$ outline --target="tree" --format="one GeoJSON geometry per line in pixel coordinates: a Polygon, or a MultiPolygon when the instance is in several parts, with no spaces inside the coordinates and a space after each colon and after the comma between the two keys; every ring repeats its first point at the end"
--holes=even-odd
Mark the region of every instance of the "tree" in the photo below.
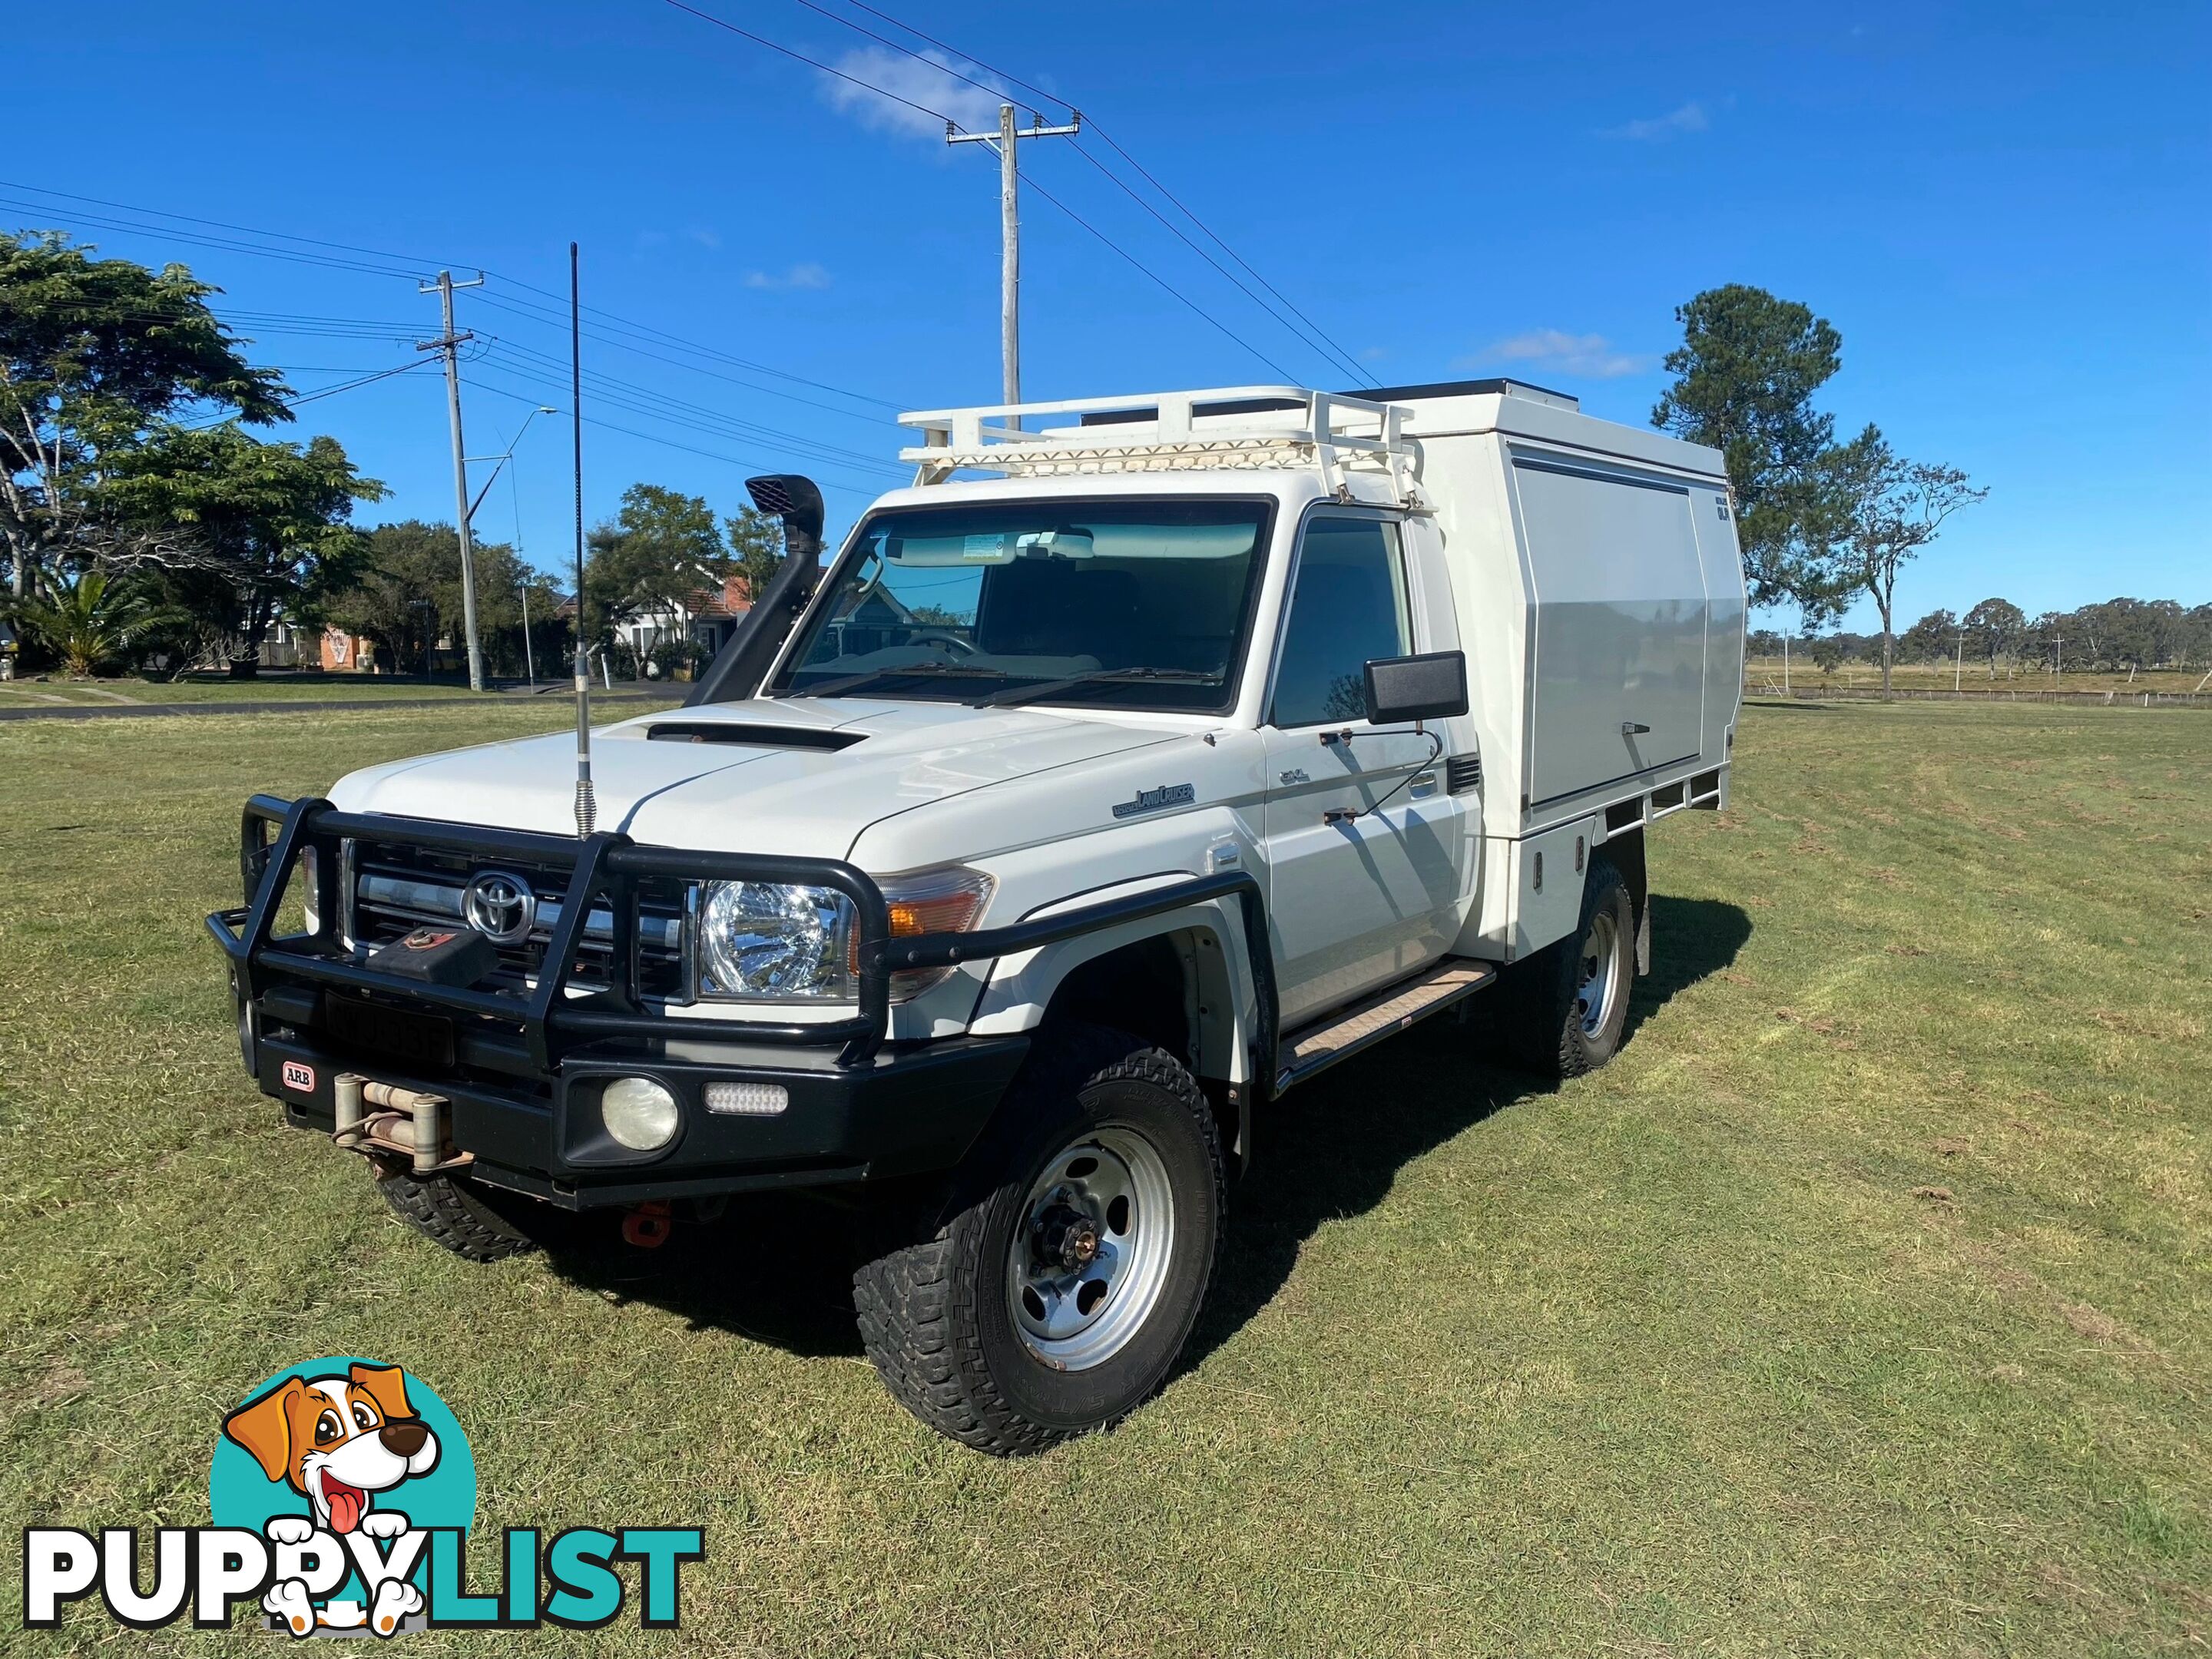
{"type": "Polygon", "coordinates": [[[1685,331],[1684,343],[1663,360],[1666,369],[1678,377],[1652,411],[1653,425],[1723,452],[1735,503],[1739,534],[1754,607],[1797,602],[1808,629],[1834,612],[1833,596],[1824,591],[1825,566],[1808,548],[1800,526],[1809,507],[1807,485],[1832,438],[1833,416],[1813,410],[1810,398],[1840,367],[1840,336],[1805,305],[1783,301],[1760,288],[1732,284],[1701,292],[1675,311],[1685,331]]]}
{"type": "Polygon", "coordinates": [[[10,607],[14,616],[61,659],[67,672],[78,678],[88,677],[121,656],[130,647],[153,630],[179,619],[129,584],[94,566],[73,576],[62,574],[49,578],[41,594],[27,598],[10,607]]]}
{"type": "Polygon", "coordinates": [[[589,538],[584,599],[598,613],[596,630],[586,629],[586,636],[605,640],[617,624],[637,616],[692,602],[702,591],[717,590],[737,567],[724,546],[714,514],[703,499],[641,482],[625,491],[616,520],[596,527],[589,538]]]}
{"type": "Polygon", "coordinates": [[[203,653],[225,657],[234,675],[250,678],[257,672],[260,648],[279,617],[313,627],[327,601],[352,584],[366,555],[364,538],[349,522],[355,501],[381,499],[385,486],[358,474],[336,439],[318,435],[304,446],[258,441],[228,423],[207,430],[165,426],[148,443],[121,454],[108,487],[119,520],[130,526],[174,526],[182,536],[179,552],[160,562],[161,577],[173,598],[201,620],[203,653]]]}
{"type": "Polygon", "coordinates": [[[1970,488],[1965,472],[1946,465],[1913,462],[1896,454],[1871,424],[1849,444],[1832,447],[1819,459],[1816,488],[1809,498],[1807,523],[1814,544],[1826,549],[1820,561],[1825,581],[1836,589],[1865,592],[1875,603],[1881,624],[1882,692],[1886,699],[1892,694],[1895,586],[1900,568],[1935,540],[1950,514],[1987,496],[1988,490],[1970,488]]]}
{"type": "MultiPolygon", "coordinates": [[[[377,641],[403,669],[424,665],[437,641],[459,637],[464,617],[459,538],[452,526],[411,520],[378,526],[365,533],[366,554],[352,586],[328,603],[327,620],[377,641]]],[[[510,546],[478,541],[474,545],[480,629],[486,651],[504,672],[519,670],[523,663],[521,589],[530,588],[529,620],[536,635],[556,623],[559,598],[545,578],[526,566],[510,546]]]]}
{"type": "Polygon", "coordinates": [[[744,577],[749,600],[758,597],[781,564],[785,554],[781,521],[746,506],[723,521],[730,552],[744,577]]]}
{"type": "Polygon", "coordinates": [[[2000,597],[1983,600],[1968,611],[1962,622],[1965,629],[1987,661],[1990,678],[1996,678],[1996,666],[1999,656],[2014,650],[2025,635],[2028,622],[2022,610],[2000,597]]]}
{"type": "Polygon", "coordinates": [[[275,371],[252,368],[205,301],[218,291],[173,263],[157,272],[125,260],[90,258],[92,250],[52,233],[0,234],[0,555],[15,595],[23,597],[63,562],[113,562],[117,554],[163,544],[163,526],[142,521],[126,532],[110,514],[106,487],[118,459],[140,446],[149,427],[189,405],[214,404],[258,426],[290,419],[283,381],[275,371]]]}
{"type": "Polygon", "coordinates": [[[1901,635],[1898,641],[1898,656],[1909,660],[1936,661],[1951,658],[1960,631],[1960,624],[1952,611],[1940,608],[1922,617],[1901,635]]]}

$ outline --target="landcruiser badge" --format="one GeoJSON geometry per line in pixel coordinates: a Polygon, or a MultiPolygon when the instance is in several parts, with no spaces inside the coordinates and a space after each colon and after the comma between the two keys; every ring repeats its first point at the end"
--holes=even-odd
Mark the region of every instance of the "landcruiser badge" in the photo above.
{"type": "Polygon", "coordinates": [[[1189,805],[1194,801],[1194,786],[1189,782],[1139,791],[1133,801],[1115,805],[1111,811],[1116,818],[1123,818],[1179,805],[1189,805]]]}
{"type": "Polygon", "coordinates": [[[463,899],[464,915],[472,928],[498,945],[514,945],[526,938],[535,920],[536,898],[528,883],[519,876],[495,871],[480,873],[469,883],[463,899]]]}

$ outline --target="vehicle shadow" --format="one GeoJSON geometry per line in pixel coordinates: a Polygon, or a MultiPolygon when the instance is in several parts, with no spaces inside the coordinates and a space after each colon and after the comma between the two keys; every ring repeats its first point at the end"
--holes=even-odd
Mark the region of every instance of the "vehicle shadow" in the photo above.
{"type": "MultiPolygon", "coordinates": [[[[1177,1367],[1187,1370],[1226,1341],[1282,1290],[1304,1243],[1328,1220],[1367,1213],[1386,1199],[1403,1166],[1505,1108],[1554,1091],[1558,1085],[1492,1061],[1478,1008],[1465,1023],[1446,1014],[1352,1059],[1273,1104],[1260,1125],[1253,1169],[1230,1194],[1231,1229],[1215,1289],[1177,1367]]],[[[866,1216],[852,1208],[793,1194],[736,1200],[719,1221],[678,1224],[668,1243],[647,1251],[617,1243],[611,1218],[600,1218],[546,1258],[556,1273],[584,1289],[660,1307],[699,1328],[720,1329],[805,1357],[858,1356],[861,1351],[850,1300],[850,1276],[868,1233],[866,1216]]],[[[1654,896],[1654,973],[1636,981],[1627,1019],[1631,1035],[1681,991],[1729,965],[1753,932],[1748,914],[1732,903],[1654,896]]]]}
{"type": "MultiPolygon", "coordinates": [[[[1446,1014],[1355,1057],[1276,1103],[1261,1125],[1252,1171],[1230,1194],[1231,1226],[1217,1285],[1177,1369],[1194,1367],[1263,1309],[1282,1289],[1305,1241],[1329,1220],[1364,1214],[1387,1198],[1401,1168],[1503,1109],[1556,1091],[1559,1085],[1497,1062],[1481,994],[1473,1000],[1464,1023],[1446,1014]]],[[[1653,896],[1653,973],[1635,982],[1626,1027],[1630,1036],[1678,994],[1732,963],[1753,932],[1749,915],[1734,903],[1653,896]]]]}
{"type": "Polygon", "coordinates": [[[1683,898],[1656,893],[1650,899],[1652,921],[1651,973],[1638,980],[1630,1002],[1624,1040],[1632,1037],[1638,1029],[1682,990],[1729,967],[1741,952],[1754,929],[1750,915],[1738,905],[1717,900],[1683,898]]]}
{"type": "Polygon", "coordinates": [[[859,1259],[863,1218],[850,1209],[795,1195],[766,1194],[732,1200],[726,1212],[713,1221],[680,1220],[664,1245],[643,1249],[620,1242],[611,1217],[547,1252],[547,1265],[568,1282],[617,1300],[641,1302],[677,1315],[694,1328],[716,1328],[803,1357],[858,1357],[862,1353],[851,1297],[851,1276],[859,1259]]]}

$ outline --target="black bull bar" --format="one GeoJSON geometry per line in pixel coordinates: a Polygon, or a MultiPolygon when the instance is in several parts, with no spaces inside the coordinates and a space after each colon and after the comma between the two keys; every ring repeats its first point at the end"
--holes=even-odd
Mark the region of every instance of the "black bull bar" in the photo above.
{"type": "Polygon", "coordinates": [[[1275,994],[1261,890],[1249,872],[1193,877],[1141,893],[980,932],[893,936],[885,897],[871,876],[845,860],[688,850],[640,844],[615,831],[576,837],[343,811],[322,799],[252,796],[242,811],[239,860],[246,905],[209,915],[207,926],[228,957],[240,1001],[249,1003],[281,980],[381,994],[519,1027],[534,1066],[550,1074],[569,1048],[610,1037],[838,1047],[840,1066],[862,1066],[874,1056],[888,1036],[891,975],[1010,956],[1091,932],[1232,895],[1240,901],[1261,1019],[1255,1077],[1273,1077],[1275,994]],[[854,1014],[831,1022],[795,1023],[669,1017],[649,1008],[636,989],[638,884],[647,878],[793,884],[831,889],[852,901],[857,921],[858,994],[854,1014]],[[350,840],[404,844],[457,854],[567,866],[572,873],[534,985],[525,992],[431,983],[374,970],[337,933],[341,842],[350,840]],[[604,895],[614,930],[605,988],[575,997],[568,993],[595,895],[604,895]],[[279,909],[303,853],[316,849],[314,930],[279,937],[275,931],[279,909]]]}

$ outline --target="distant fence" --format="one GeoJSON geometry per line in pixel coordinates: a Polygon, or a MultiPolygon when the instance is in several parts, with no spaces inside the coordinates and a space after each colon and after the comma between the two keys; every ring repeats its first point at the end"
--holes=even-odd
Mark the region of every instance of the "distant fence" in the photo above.
{"type": "MultiPolygon", "coordinates": [[[[2112,707],[2212,707],[2212,693],[2180,693],[2149,690],[2130,691],[2122,689],[2074,691],[2020,690],[1950,690],[1897,688],[1890,695],[1893,700],[1999,702],[2035,702],[2112,707]]],[[[1772,684],[1757,684],[1746,681],[1744,695],[1811,701],[1835,700],[1881,701],[1880,687],[1801,686],[1786,690],[1772,684]]]]}

